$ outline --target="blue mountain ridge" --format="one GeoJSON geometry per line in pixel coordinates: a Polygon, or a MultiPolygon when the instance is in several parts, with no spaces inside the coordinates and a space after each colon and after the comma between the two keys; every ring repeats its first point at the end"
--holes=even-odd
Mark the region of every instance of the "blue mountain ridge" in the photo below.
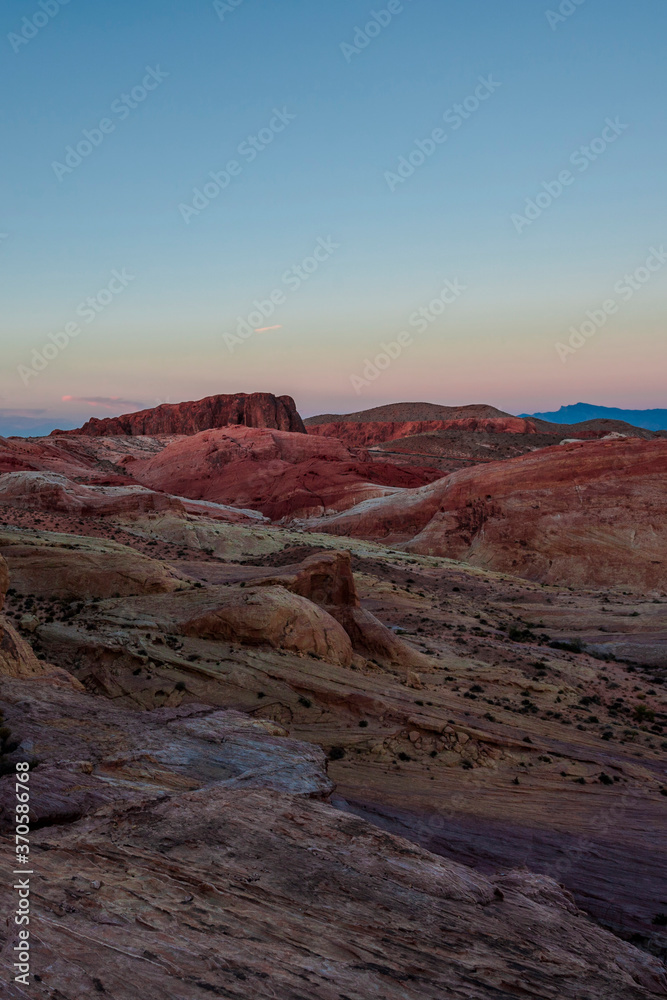
{"type": "Polygon", "coordinates": [[[580,402],[579,403],[563,406],[557,411],[526,414],[520,414],[521,417],[529,417],[559,424],[573,424],[596,419],[606,419],[623,421],[636,427],[654,431],[667,430],[667,409],[656,409],[634,410],[602,406],[580,402]]]}

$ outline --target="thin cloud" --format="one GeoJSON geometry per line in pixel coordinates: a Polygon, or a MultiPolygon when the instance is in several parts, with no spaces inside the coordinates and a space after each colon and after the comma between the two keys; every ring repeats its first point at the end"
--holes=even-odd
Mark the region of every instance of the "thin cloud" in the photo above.
{"type": "Polygon", "coordinates": [[[120,407],[126,407],[138,410],[144,408],[145,404],[116,397],[75,397],[70,395],[62,396],[62,402],[73,403],[79,405],[83,405],[95,408],[99,407],[105,409],[116,410],[120,407]]]}
{"type": "Polygon", "coordinates": [[[253,332],[263,332],[272,330],[281,329],[283,325],[275,325],[273,326],[269,326],[262,328],[258,328],[253,332]]]}

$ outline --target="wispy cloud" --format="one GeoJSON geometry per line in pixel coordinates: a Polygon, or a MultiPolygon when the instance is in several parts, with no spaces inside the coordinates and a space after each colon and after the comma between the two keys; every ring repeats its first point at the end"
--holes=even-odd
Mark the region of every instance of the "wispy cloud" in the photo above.
{"type": "Polygon", "coordinates": [[[93,408],[100,408],[112,410],[117,410],[122,407],[127,407],[133,410],[137,410],[145,408],[145,403],[127,400],[120,397],[77,397],[69,395],[62,396],[62,402],[71,403],[86,406],[93,408]]]}

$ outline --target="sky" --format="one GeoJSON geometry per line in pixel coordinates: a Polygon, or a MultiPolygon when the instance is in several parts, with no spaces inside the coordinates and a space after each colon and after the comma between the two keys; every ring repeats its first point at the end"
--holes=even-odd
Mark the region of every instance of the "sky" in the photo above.
{"type": "Polygon", "coordinates": [[[215,0],[16,0],[0,10],[1,125],[4,151],[0,188],[0,277],[3,305],[0,333],[0,433],[38,433],[148,406],[230,392],[266,391],[293,395],[302,414],[353,411],[397,400],[492,404],[513,413],[550,410],[579,401],[633,408],[666,406],[664,312],[667,266],[666,146],[663,42],[667,26],[665,0],[503,0],[215,0]]]}

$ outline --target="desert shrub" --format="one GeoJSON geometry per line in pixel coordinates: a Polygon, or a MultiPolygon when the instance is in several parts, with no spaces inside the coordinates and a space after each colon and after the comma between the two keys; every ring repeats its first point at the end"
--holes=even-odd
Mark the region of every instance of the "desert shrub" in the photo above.
{"type": "Polygon", "coordinates": [[[549,647],[561,650],[577,653],[582,653],[584,650],[584,645],[581,639],[577,638],[572,640],[554,640],[549,643],[549,647]]]}

